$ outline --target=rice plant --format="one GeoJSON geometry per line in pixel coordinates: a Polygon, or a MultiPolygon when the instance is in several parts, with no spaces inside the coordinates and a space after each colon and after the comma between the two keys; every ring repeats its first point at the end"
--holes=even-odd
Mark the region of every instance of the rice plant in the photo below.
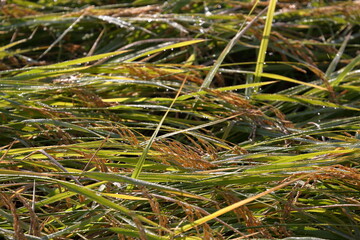
{"type": "Polygon", "coordinates": [[[356,1],[223,1],[169,0],[105,1],[85,0],[31,1],[15,0],[1,2],[0,54],[0,239],[155,239],[227,239],[352,239],[360,239],[360,174],[359,170],[360,148],[360,100],[359,43],[360,3],[356,1]]]}

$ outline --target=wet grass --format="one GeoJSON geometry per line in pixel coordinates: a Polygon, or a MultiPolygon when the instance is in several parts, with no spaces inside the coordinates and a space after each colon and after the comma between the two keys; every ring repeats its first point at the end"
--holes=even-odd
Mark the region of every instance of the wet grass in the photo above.
{"type": "Polygon", "coordinates": [[[360,119],[359,42],[360,4],[356,2],[282,2],[270,1],[269,8],[265,2],[213,1],[125,1],[115,4],[111,1],[59,1],[14,1],[1,5],[0,48],[0,238],[9,239],[278,239],[296,237],[330,239],[360,239],[360,204],[359,199],[360,119]]]}

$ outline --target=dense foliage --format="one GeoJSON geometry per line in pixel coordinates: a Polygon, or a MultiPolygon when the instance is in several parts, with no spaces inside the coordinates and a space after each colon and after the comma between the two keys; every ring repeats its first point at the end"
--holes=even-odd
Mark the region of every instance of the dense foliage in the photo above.
{"type": "Polygon", "coordinates": [[[162,239],[231,239],[311,237],[326,239],[360,239],[360,67],[360,1],[246,1],[152,0],[118,1],[78,0],[36,1],[14,0],[1,2],[0,55],[0,239],[162,239]]]}

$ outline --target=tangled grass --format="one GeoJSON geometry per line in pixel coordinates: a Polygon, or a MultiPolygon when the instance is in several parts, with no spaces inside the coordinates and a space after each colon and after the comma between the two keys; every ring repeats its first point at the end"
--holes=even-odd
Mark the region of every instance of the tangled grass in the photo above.
{"type": "Polygon", "coordinates": [[[165,2],[156,0],[118,1],[103,1],[83,0],[33,1],[13,0],[1,4],[0,49],[0,238],[5,239],[165,239],[290,239],[294,237],[315,237],[323,239],[360,239],[360,175],[359,168],[360,150],[360,102],[359,41],[360,5],[358,1],[325,1],[265,2],[170,0],[165,2]]]}

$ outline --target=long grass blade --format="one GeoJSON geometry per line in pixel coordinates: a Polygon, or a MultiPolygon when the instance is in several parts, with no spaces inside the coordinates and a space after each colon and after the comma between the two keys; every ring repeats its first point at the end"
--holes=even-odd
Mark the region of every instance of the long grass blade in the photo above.
{"type": "Polygon", "coordinates": [[[231,40],[223,50],[220,55],[217,59],[215,63],[211,68],[207,75],[198,91],[200,91],[205,88],[209,87],[215,75],[223,62],[225,58],[238,41],[246,32],[259,18],[266,10],[267,9],[264,9],[256,16],[249,22],[247,23],[246,27],[241,26],[237,33],[231,40]]]}
{"type": "Polygon", "coordinates": [[[335,80],[330,83],[333,87],[338,86],[345,78],[348,73],[358,64],[359,64],[360,60],[360,55],[359,55],[353,59],[341,72],[335,79],[335,80]]]}
{"type": "MultiPolygon", "coordinates": [[[[270,0],[269,3],[268,11],[267,12],[265,24],[263,32],[263,36],[261,42],[257,60],[255,71],[255,76],[254,81],[255,83],[260,82],[261,76],[262,71],[263,73],[263,68],[265,63],[265,59],[269,41],[275,11],[277,0],[270,0]]],[[[258,91],[258,87],[255,87],[254,90],[256,92],[258,91]]]]}
{"type": "Polygon", "coordinates": [[[198,39],[194,40],[184,41],[183,42],[171,44],[163,47],[148,51],[147,51],[136,56],[130,59],[125,60],[124,62],[132,62],[142,57],[150,56],[150,55],[164,51],[178,48],[195,44],[206,41],[203,39],[198,39]]]}
{"type": "MultiPolygon", "coordinates": [[[[131,176],[132,178],[137,179],[139,176],[142,170],[145,160],[150,149],[154,141],[164,122],[170,110],[175,103],[181,92],[185,84],[186,80],[186,78],[185,78],[182,83],[175,97],[167,110],[160,121],[157,127],[152,135],[136,165],[134,170],[131,176]]],[[[131,190],[133,187],[133,185],[129,185],[127,188],[127,190],[131,190]]]]}
{"type": "Polygon", "coordinates": [[[66,36],[66,34],[72,30],[76,24],[78,24],[83,18],[87,12],[87,9],[67,28],[49,47],[37,58],[40,59],[46,55],[50,50],[66,36]]]}
{"type": "Polygon", "coordinates": [[[345,38],[340,48],[332,61],[328,67],[325,73],[325,76],[328,80],[329,79],[331,75],[334,71],[339,62],[340,61],[346,47],[351,36],[351,31],[345,38]]]}

